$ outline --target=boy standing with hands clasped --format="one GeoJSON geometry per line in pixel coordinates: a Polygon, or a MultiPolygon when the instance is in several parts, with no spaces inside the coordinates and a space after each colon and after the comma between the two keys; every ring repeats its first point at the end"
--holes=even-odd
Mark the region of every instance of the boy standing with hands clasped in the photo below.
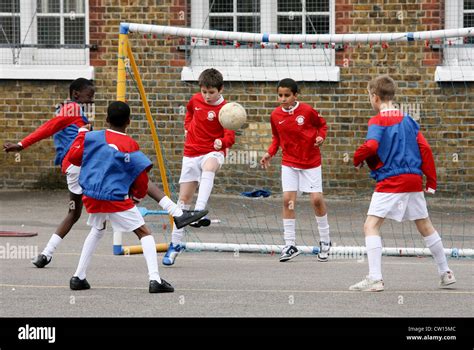
{"type": "Polygon", "coordinates": [[[279,106],[271,113],[272,143],[267,152],[259,162],[265,170],[269,165],[272,157],[277,153],[280,145],[282,149],[282,174],[283,200],[283,221],[285,246],[282,251],[280,262],[289,261],[301,253],[296,246],[296,234],[295,205],[298,192],[305,192],[310,194],[310,199],[314,210],[320,236],[320,251],[317,259],[322,262],[328,261],[331,243],[329,233],[329,227],[326,207],[322,191],[321,156],[320,147],[325,141],[327,130],[326,122],[317,111],[307,104],[297,101],[298,89],[297,83],[292,79],[287,78],[280,81],[277,88],[279,106]]]}
{"type": "Polygon", "coordinates": [[[354,155],[354,165],[358,170],[366,162],[371,171],[371,177],[376,180],[376,188],[371,200],[364,229],[369,268],[369,275],[362,281],[353,285],[349,289],[353,291],[384,291],[384,285],[381,269],[382,245],[380,233],[380,228],[386,218],[398,221],[414,221],[418,230],[423,237],[426,245],[430,250],[437,265],[441,288],[457,282],[448,265],[441,238],[430,220],[423,191],[423,173],[427,178],[425,189],[426,193],[434,194],[437,185],[435,164],[430,146],[419,130],[419,125],[409,116],[404,114],[393,106],[393,101],[396,90],[396,82],[387,75],[382,75],[369,82],[368,89],[370,103],[377,114],[369,120],[366,142],[357,149],[354,155]]]}

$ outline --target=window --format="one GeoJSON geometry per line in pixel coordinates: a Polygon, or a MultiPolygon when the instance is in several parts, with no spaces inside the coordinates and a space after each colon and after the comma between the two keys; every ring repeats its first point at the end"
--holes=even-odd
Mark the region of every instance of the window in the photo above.
{"type": "Polygon", "coordinates": [[[281,34],[326,34],[330,33],[329,21],[330,17],[329,5],[330,1],[319,0],[313,1],[308,0],[304,1],[287,1],[277,1],[277,32],[281,34]]]}
{"type": "MultiPolygon", "coordinates": [[[[438,66],[435,73],[435,80],[440,82],[445,81],[474,81],[474,37],[469,37],[463,40],[462,38],[450,40],[452,46],[445,47],[443,53],[444,59],[443,66],[438,66]]],[[[445,2],[445,28],[448,29],[474,27],[474,0],[453,0],[445,2]]]]}
{"type": "Polygon", "coordinates": [[[20,9],[19,0],[12,1],[4,1],[0,2],[0,45],[19,44],[20,40],[20,9]]]}
{"type": "MultiPolygon", "coordinates": [[[[474,0],[465,0],[464,2],[463,15],[463,27],[474,27],[474,0]]],[[[470,44],[474,44],[474,37],[469,37],[467,42],[470,44]]]]}
{"type": "MultiPolygon", "coordinates": [[[[269,48],[262,48],[259,43],[247,45],[247,43],[220,43],[213,40],[198,40],[191,46],[189,65],[183,69],[182,80],[196,80],[202,70],[212,66],[222,71],[226,80],[269,81],[275,81],[290,76],[297,80],[306,80],[339,81],[339,68],[335,66],[335,54],[334,49],[321,46],[315,48],[308,45],[303,48],[298,48],[298,44],[287,46],[283,43],[280,50],[269,48]]],[[[334,33],[334,0],[206,0],[202,1],[191,0],[191,28],[257,33],[292,34],[323,34],[334,33]]]]}
{"type": "Polygon", "coordinates": [[[0,2],[0,79],[62,79],[67,80],[79,77],[93,78],[93,68],[89,66],[88,31],[88,0],[9,0],[0,2]]]}

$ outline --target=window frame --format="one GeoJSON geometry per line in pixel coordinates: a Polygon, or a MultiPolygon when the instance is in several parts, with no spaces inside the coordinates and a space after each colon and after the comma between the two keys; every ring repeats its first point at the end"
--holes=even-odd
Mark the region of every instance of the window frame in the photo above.
{"type": "MultiPolygon", "coordinates": [[[[299,81],[332,81],[336,82],[340,81],[340,68],[335,65],[335,49],[329,48],[330,56],[328,65],[310,66],[305,70],[306,66],[289,67],[279,70],[273,67],[262,66],[226,66],[212,65],[222,72],[226,81],[277,81],[285,77],[291,77],[299,81]]],[[[277,33],[277,0],[261,0],[260,7],[260,33],[277,33]]],[[[208,16],[209,0],[191,0],[191,27],[198,29],[209,29],[209,20],[208,16]]],[[[200,73],[204,69],[202,65],[193,65],[193,61],[196,62],[196,58],[191,55],[191,61],[189,66],[184,66],[181,75],[181,80],[188,81],[196,81],[200,73]]],[[[335,33],[335,0],[329,0],[329,33],[335,33]]],[[[236,0],[234,0],[234,4],[233,13],[236,14],[236,0]]],[[[318,14],[324,13],[309,11],[309,15],[318,14]]],[[[240,48],[226,48],[229,50],[243,50],[240,48]]],[[[304,13],[308,11],[294,12],[295,14],[304,13]]],[[[234,18],[234,29],[236,20],[236,15],[234,18]]],[[[284,49],[289,50],[298,51],[295,49],[284,49]]],[[[315,50],[324,50],[316,48],[315,50]]]]}
{"type": "MultiPolygon", "coordinates": [[[[435,76],[435,82],[455,82],[474,81],[474,67],[467,65],[455,65],[450,61],[449,57],[455,55],[455,51],[458,48],[453,48],[445,47],[443,53],[443,64],[436,67],[435,76]]],[[[464,0],[454,0],[450,1],[445,1],[445,29],[454,29],[463,27],[465,10],[464,9],[464,0]]],[[[474,57],[474,47],[463,48],[464,51],[470,57],[474,57]]],[[[455,45],[462,44],[462,39],[454,39],[450,41],[455,45]]],[[[468,10],[469,13],[474,13],[474,10],[468,10]]]]}
{"type": "MultiPolygon", "coordinates": [[[[22,55],[21,54],[19,63],[14,63],[15,59],[13,56],[10,63],[0,63],[0,79],[17,79],[22,80],[26,79],[37,80],[71,80],[81,77],[92,79],[94,78],[94,69],[90,64],[90,51],[89,46],[90,42],[89,23],[89,0],[84,0],[84,14],[78,14],[78,17],[84,18],[85,32],[84,30],[85,42],[85,48],[37,48],[21,47],[22,55]],[[58,64],[63,61],[63,57],[59,53],[64,54],[64,50],[68,50],[68,54],[72,57],[79,55],[84,56],[84,63],[80,64],[68,63],[70,64],[58,64]],[[36,57],[40,57],[44,55],[51,58],[51,64],[27,64],[36,57]],[[21,64],[21,57],[26,60],[26,64],[21,64]]],[[[60,45],[64,44],[65,30],[64,18],[68,15],[63,12],[64,0],[60,1],[61,9],[59,13],[36,13],[37,5],[37,0],[20,0],[20,45],[38,45],[38,38],[37,21],[38,17],[60,17],[60,45]],[[32,21],[32,14],[35,14],[32,21]]],[[[5,56],[12,53],[12,47],[0,47],[0,55],[5,56]]]]}

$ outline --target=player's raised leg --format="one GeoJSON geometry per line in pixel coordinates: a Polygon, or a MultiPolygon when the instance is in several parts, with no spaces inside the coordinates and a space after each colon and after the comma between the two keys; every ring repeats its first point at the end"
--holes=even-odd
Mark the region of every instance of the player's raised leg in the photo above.
{"type": "MultiPolygon", "coordinates": [[[[195,209],[197,211],[206,209],[208,201],[210,197],[213,187],[216,173],[220,168],[223,163],[224,159],[223,155],[218,152],[211,152],[211,153],[203,157],[202,166],[202,172],[200,181],[199,185],[198,196],[196,202],[195,209]]],[[[194,227],[209,226],[211,222],[207,216],[194,223],[190,225],[194,227]]]]}
{"type": "Polygon", "coordinates": [[[148,195],[152,198],[166,211],[173,217],[176,228],[180,229],[200,219],[205,216],[208,212],[207,210],[197,211],[182,210],[180,206],[172,201],[157,185],[149,181],[148,188],[148,195]]]}

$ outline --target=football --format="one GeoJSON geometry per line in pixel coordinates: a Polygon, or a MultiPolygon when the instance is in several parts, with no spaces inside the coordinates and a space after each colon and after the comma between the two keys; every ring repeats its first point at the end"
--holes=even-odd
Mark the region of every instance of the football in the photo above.
{"type": "Polygon", "coordinates": [[[243,106],[238,103],[234,102],[229,102],[220,109],[218,118],[220,123],[225,129],[236,130],[241,128],[245,124],[247,119],[247,115],[246,111],[243,106]]]}

